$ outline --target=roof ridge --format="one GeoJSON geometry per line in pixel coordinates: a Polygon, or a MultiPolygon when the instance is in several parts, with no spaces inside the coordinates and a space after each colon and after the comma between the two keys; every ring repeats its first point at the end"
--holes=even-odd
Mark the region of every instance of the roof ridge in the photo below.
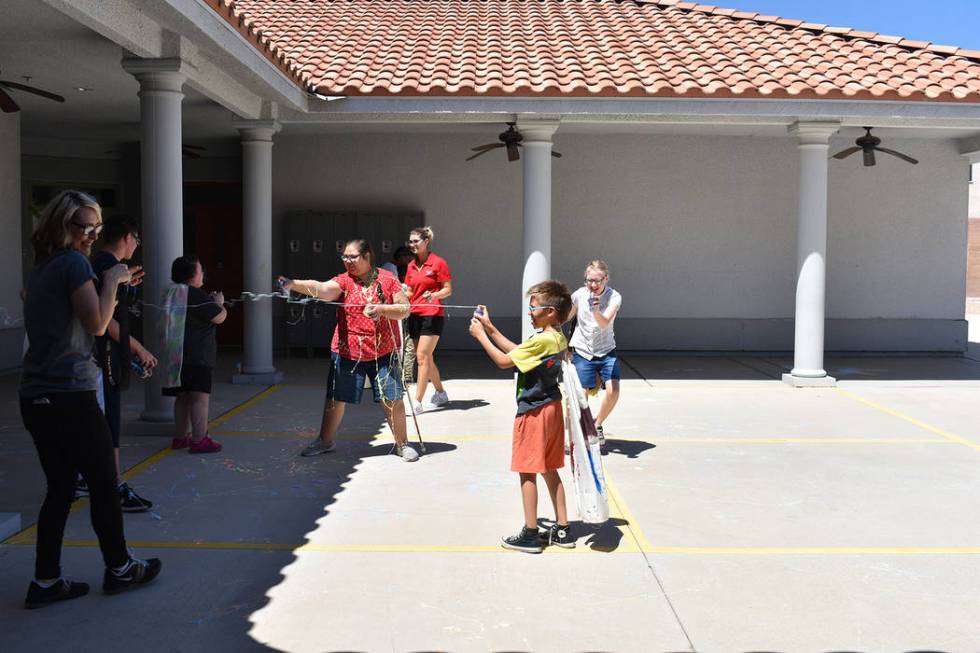
{"type": "Polygon", "coordinates": [[[824,33],[849,38],[860,39],[887,45],[894,45],[912,50],[926,51],[945,56],[955,56],[980,61],[980,50],[967,49],[956,46],[941,45],[926,41],[907,39],[903,37],[886,35],[875,32],[862,31],[847,27],[835,27],[821,23],[815,23],[746,11],[680,0],[633,0],[639,5],[653,5],[663,8],[669,8],[727,17],[736,20],[748,20],[759,23],[773,24],[790,29],[802,29],[813,32],[824,33]]]}

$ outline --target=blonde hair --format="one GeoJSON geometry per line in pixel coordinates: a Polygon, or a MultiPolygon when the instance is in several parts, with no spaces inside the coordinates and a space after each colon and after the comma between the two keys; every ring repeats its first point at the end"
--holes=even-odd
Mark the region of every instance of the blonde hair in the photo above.
{"type": "Polygon", "coordinates": [[[434,232],[432,228],[428,226],[423,226],[415,228],[410,231],[410,235],[414,234],[418,236],[423,239],[430,241],[434,240],[434,232]]]}
{"type": "Polygon", "coordinates": [[[597,259],[590,262],[587,266],[584,273],[587,275],[590,269],[596,270],[601,272],[608,280],[609,276],[609,269],[608,264],[604,261],[600,259],[597,259]]]}
{"type": "Polygon", "coordinates": [[[69,249],[72,243],[71,224],[77,211],[83,208],[89,208],[95,211],[98,221],[102,221],[101,207],[93,197],[80,191],[72,190],[64,190],[50,200],[41,213],[31,237],[34,253],[35,264],[46,259],[59,250],[69,249]]]}

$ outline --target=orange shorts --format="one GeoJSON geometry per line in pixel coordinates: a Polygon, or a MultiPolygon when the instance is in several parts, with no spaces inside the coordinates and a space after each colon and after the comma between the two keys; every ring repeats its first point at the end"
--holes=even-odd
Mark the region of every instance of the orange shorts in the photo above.
{"type": "Polygon", "coordinates": [[[564,421],[561,400],[556,400],[516,417],[513,430],[511,471],[525,473],[541,473],[562,468],[564,464],[564,421]]]}

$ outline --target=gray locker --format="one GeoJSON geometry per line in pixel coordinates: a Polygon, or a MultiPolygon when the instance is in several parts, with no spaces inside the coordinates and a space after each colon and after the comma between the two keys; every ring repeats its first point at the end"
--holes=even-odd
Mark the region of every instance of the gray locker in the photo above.
{"type": "MultiPolygon", "coordinates": [[[[379,212],[353,211],[294,211],[286,215],[286,249],[287,275],[293,278],[308,278],[325,281],[345,271],[340,257],[345,243],[354,238],[366,238],[371,244],[377,266],[390,260],[394,249],[407,243],[409,229],[423,225],[424,213],[416,211],[403,211],[379,212]]],[[[329,349],[336,322],[336,307],[310,302],[304,307],[298,304],[289,304],[286,319],[297,324],[287,325],[287,344],[290,348],[303,347],[310,356],[314,349],[329,349]]]]}

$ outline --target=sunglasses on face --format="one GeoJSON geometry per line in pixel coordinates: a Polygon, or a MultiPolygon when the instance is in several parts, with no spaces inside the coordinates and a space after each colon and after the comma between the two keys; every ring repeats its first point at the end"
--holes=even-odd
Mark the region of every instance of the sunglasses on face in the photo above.
{"type": "Polygon", "coordinates": [[[340,257],[343,263],[351,263],[356,261],[362,256],[359,254],[357,255],[343,255],[340,257]]]}
{"type": "Polygon", "coordinates": [[[422,242],[426,239],[409,239],[407,242],[412,245],[416,245],[422,242]]]}
{"type": "Polygon", "coordinates": [[[555,306],[551,305],[545,305],[535,306],[529,305],[528,307],[528,311],[531,312],[548,308],[556,308],[555,306]]]}
{"type": "Polygon", "coordinates": [[[82,230],[83,234],[87,237],[93,234],[97,237],[101,234],[103,227],[103,223],[91,224],[87,224],[71,221],[70,224],[82,230]]]}

